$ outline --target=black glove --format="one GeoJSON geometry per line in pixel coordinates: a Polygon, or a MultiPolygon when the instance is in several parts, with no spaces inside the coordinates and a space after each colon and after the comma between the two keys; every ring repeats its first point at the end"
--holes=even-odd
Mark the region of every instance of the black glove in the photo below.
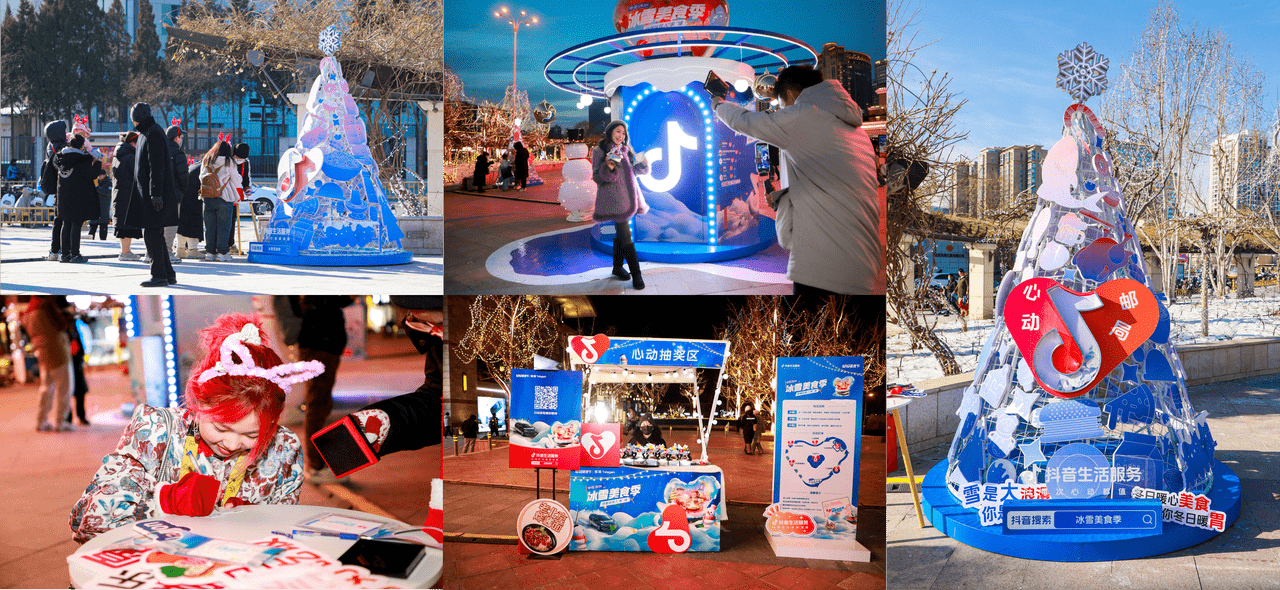
{"type": "Polygon", "coordinates": [[[152,197],[151,202],[153,207],[156,212],[161,212],[164,206],[164,202],[162,198],[156,197],[152,197]]]}

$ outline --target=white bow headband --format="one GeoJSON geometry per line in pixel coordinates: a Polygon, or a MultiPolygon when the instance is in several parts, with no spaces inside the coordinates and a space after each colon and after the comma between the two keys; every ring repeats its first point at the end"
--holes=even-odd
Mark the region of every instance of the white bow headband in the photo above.
{"type": "Polygon", "coordinates": [[[324,365],[319,361],[309,361],[284,364],[268,369],[256,366],[252,357],[245,343],[262,346],[261,336],[256,325],[251,323],[245,325],[240,332],[227,336],[220,348],[220,361],[200,375],[196,382],[203,383],[223,375],[258,377],[270,381],[278,386],[287,394],[293,384],[300,383],[316,377],[324,372],[324,365]],[[235,363],[233,353],[239,356],[241,362],[235,363]]]}

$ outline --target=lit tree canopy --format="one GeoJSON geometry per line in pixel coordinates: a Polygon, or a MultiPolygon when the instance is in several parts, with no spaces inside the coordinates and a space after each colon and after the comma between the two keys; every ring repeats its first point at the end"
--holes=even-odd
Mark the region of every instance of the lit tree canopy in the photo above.
{"type": "Polygon", "coordinates": [[[507,296],[477,296],[470,306],[471,322],[461,340],[453,349],[454,355],[463,362],[482,361],[488,365],[491,373],[509,397],[511,368],[533,369],[534,354],[542,354],[555,344],[558,337],[557,322],[550,312],[550,302],[542,296],[507,296]]]}
{"type": "Polygon", "coordinates": [[[884,323],[877,322],[867,325],[852,318],[849,307],[855,301],[842,297],[830,298],[815,310],[805,309],[780,297],[749,297],[720,332],[720,338],[729,340],[731,354],[725,369],[726,376],[725,411],[735,413],[744,403],[751,402],[757,407],[771,407],[775,396],[775,358],[787,357],[864,356],[864,389],[872,390],[884,385],[884,323]]]}

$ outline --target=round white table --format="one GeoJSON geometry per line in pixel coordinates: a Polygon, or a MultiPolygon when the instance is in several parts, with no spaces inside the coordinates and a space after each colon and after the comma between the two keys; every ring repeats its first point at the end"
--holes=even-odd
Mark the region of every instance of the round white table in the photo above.
{"type": "MultiPolygon", "coordinates": [[[[243,507],[237,512],[208,517],[162,516],[164,520],[190,529],[193,533],[215,538],[247,542],[271,535],[273,531],[291,532],[303,520],[325,513],[333,513],[393,524],[400,528],[410,528],[414,526],[368,513],[321,506],[289,505],[255,505],[243,507]]],[[[393,583],[413,588],[431,588],[436,586],[441,576],[443,565],[443,553],[441,549],[425,547],[426,553],[407,579],[387,578],[393,583]]],[[[99,535],[83,545],[75,554],[92,553],[112,543],[138,536],[131,523],[99,535]]],[[[297,537],[297,541],[326,554],[336,561],[355,541],[329,537],[297,537]]],[[[73,584],[77,589],[93,579],[92,572],[72,564],[68,570],[73,584]]],[[[424,532],[402,534],[399,538],[412,538],[426,542],[432,540],[424,532]]]]}

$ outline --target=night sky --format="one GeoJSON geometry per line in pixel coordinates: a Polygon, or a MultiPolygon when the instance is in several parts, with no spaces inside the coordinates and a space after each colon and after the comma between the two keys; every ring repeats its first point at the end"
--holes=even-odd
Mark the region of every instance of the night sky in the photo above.
{"type": "MultiPolygon", "coordinates": [[[[518,11],[523,9],[539,17],[539,24],[521,28],[518,40],[518,85],[528,92],[530,102],[535,105],[545,99],[553,103],[559,113],[555,123],[567,128],[586,118],[587,111],[575,108],[579,97],[549,85],[543,76],[543,67],[552,56],[575,45],[617,33],[611,23],[615,2],[588,3],[539,0],[507,3],[488,0],[451,0],[446,3],[445,39],[446,65],[459,75],[469,98],[499,102],[511,80],[512,52],[512,32],[509,23],[492,16],[502,6],[518,11]]],[[[729,0],[729,26],[764,30],[799,38],[819,52],[824,43],[833,42],[868,55],[875,61],[885,56],[885,2],[881,0],[801,0],[782,2],[729,0]]]]}
{"type": "MultiPolygon", "coordinates": [[[[606,296],[591,296],[590,300],[596,311],[595,325],[597,333],[603,333],[608,326],[615,326],[617,336],[701,339],[716,339],[716,332],[727,323],[731,315],[731,305],[744,305],[746,299],[739,297],[691,296],[642,297],[606,296]]],[[[884,321],[884,297],[855,298],[854,301],[865,299],[870,304],[858,306],[851,312],[867,322],[884,321]]],[[[583,324],[584,328],[591,325],[589,317],[583,324]]],[[[575,320],[567,320],[571,325],[575,320]]]]}

